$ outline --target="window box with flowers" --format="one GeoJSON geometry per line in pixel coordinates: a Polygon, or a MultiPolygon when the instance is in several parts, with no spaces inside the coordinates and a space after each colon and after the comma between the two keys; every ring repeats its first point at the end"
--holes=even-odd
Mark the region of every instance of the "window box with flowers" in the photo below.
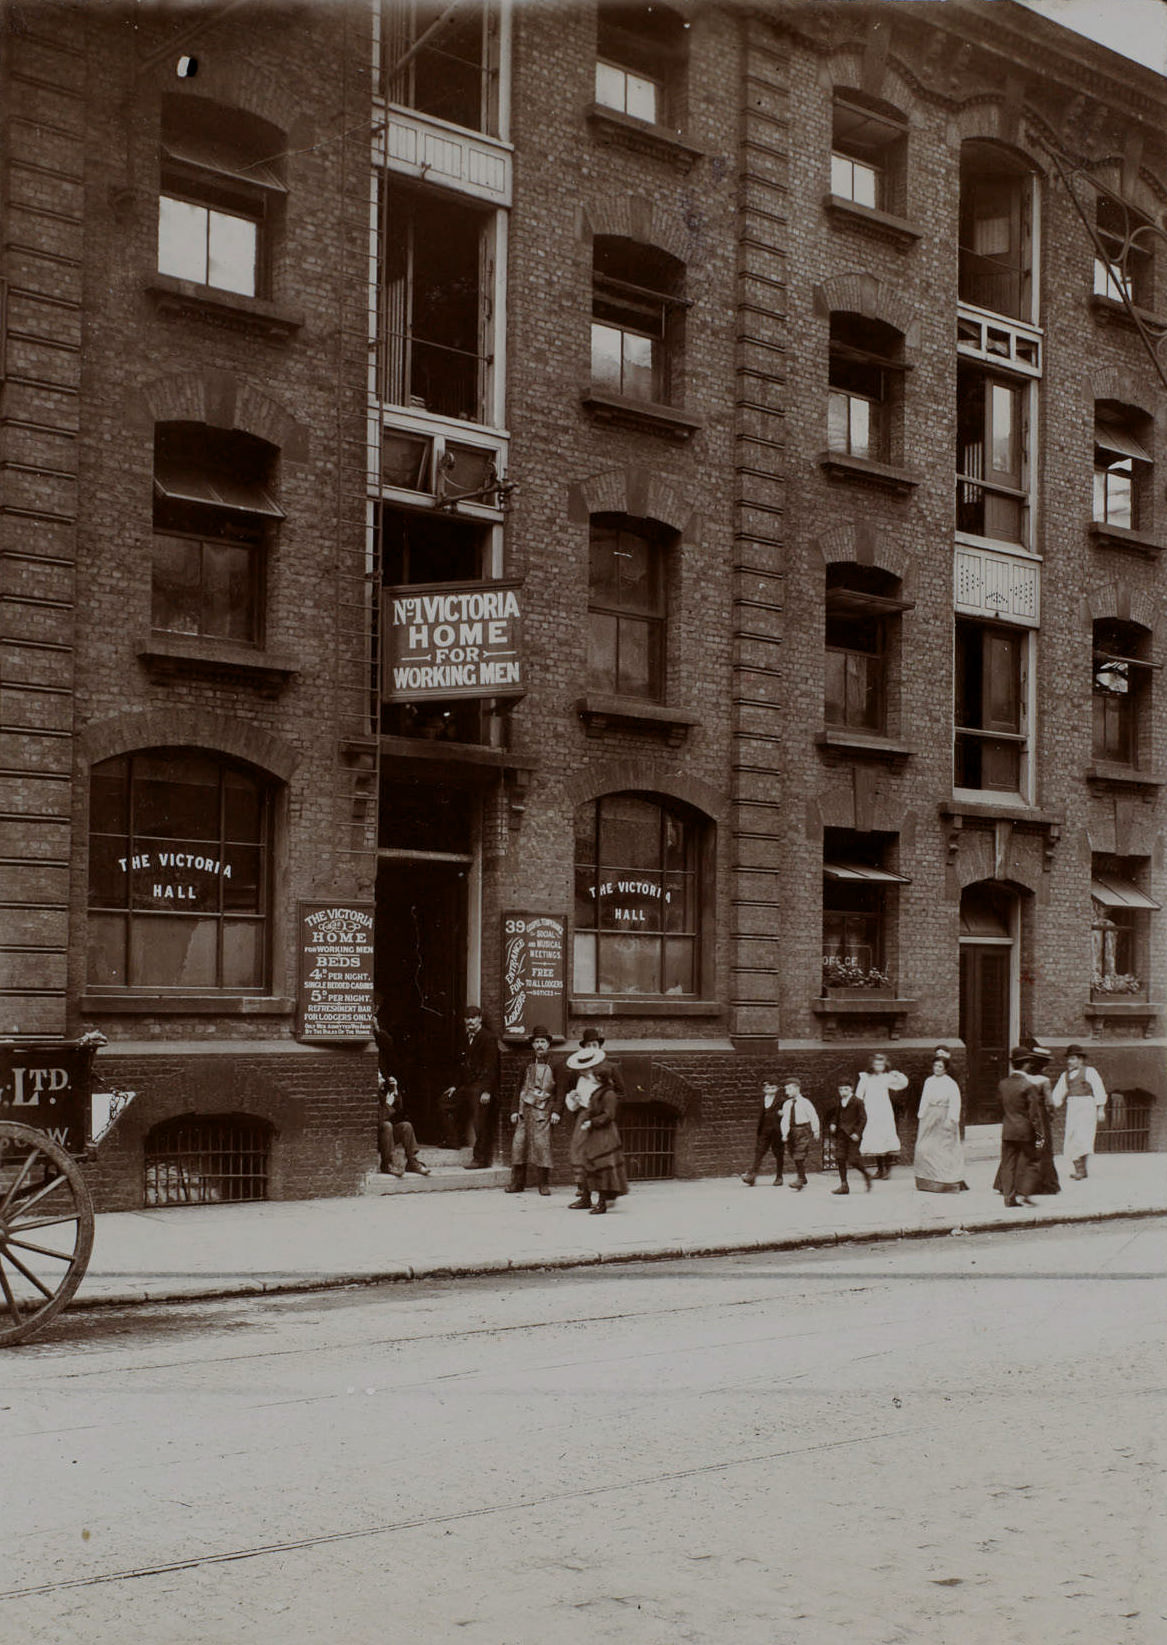
{"type": "Polygon", "coordinates": [[[822,962],[822,996],[826,998],[856,998],[863,996],[875,999],[893,997],[894,990],[889,975],[878,967],[865,967],[854,961],[829,956],[822,962]]]}
{"type": "Polygon", "coordinates": [[[1142,1000],[1146,998],[1145,987],[1136,975],[1128,973],[1114,973],[1106,974],[1095,972],[1091,982],[1091,1000],[1104,1002],[1113,1000],[1120,1001],[1142,1000]]]}

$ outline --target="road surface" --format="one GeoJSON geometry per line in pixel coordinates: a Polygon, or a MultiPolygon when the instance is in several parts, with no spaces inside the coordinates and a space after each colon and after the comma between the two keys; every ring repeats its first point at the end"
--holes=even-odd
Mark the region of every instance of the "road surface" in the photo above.
{"type": "Polygon", "coordinates": [[[787,1645],[1160,1645],[1167,1638],[1163,1320],[1167,1319],[1167,1222],[1128,1222],[803,1252],[366,1288],[323,1294],[68,1316],[57,1334],[1,1358],[0,1640],[64,1645],[314,1645],[318,1642],[495,1645],[787,1645]]]}

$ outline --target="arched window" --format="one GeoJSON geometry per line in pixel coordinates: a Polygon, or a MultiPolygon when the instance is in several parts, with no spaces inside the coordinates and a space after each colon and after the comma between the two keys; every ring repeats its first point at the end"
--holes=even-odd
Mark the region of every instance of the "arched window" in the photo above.
{"type": "Polygon", "coordinates": [[[277,127],[244,112],[195,97],[173,96],[164,99],[161,132],[162,158],[158,237],[158,272],[217,290],[249,297],[270,297],[273,244],[286,190],[280,174],[286,141],[277,127]]]}
{"type": "Polygon", "coordinates": [[[594,279],[591,342],[593,388],[627,399],[660,404],[674,404],[679,381],[684,303],[682,293],[684,268],[674,257],[658,249],[616,236],[596,236],[593,249],[594,279]]]}
{"type": "Polygon", "coordinates": [[[1137,768],[1150,750],[1142,746],[1148,739],[1152,665],[1149,655],[1150,633],[1139,624],[1115,619],[1102,619],[1093,624],[1093,757],[1137,768]]]}
{"type": "Polygon", "coordinates": [[[964,144],[961,157],[959,300],[1003,316],[1032,322],[1034,282],[1033,251],[1034,175],[1019,159],[993,143],[970,141],[964,144]]]}
{"type": "Polygon", "coordinates": [[[188,423],[163,423],[156,427],[154,463],[154,526],[152,592],[152,628],[157,631],[260,645],[263,641],[267,554],[283,512],[274,499],[277,449],[254,436],[188,423]]]}
{"type": "Polygon", "coordinates": [[[667,628],[667,545],[670,534],[649,521],[605,514],[592,516],[590,540],[588,635],[588,691],[660,702],[664,696],[667,628]]]}
{"type": "Polygon", "coordinates": [[[846,312],[833,312],[830,321],[828,420],[828,450],[871,461],[890,462],[897,456],[900,445],[898,419],[903,369],[903,335],[882,322],[846,312]]]}
{"type": "Polygon", "coordinates": [[[90,778],[89,934],[88,977],[91,988],[163,991],[262,991],[268,979],[272,808],[273,788],[258,771],[200,750],[162,748],[119,756],[94,765],[90,778]]]}
{"type": "Polygon", "coordinates": [[[913,604],[900,598],[900,580],[878,568],[838,562],[827,567],[825,601],[825,666],[824,719],[828,726],[881,735],[889,730],[889,712],[899,679],[900,615],[913,604]]]}
{"type": "Polygon", "coordinates": [[[668,124],[679,129],[684,125],[684,108],[687,26],[679,15],[661,5],[600,4],[597,15],[597,53],[595,96],[598,105],[652,124],[668,124]]]}
{"type": "Polygon", "coordinates": [[[1092,519],[1096,524],[1128,530],[1149,530],[1152,525],[1152,423],[1150,418],[1133,408],[1108,399],[1095,402],[1094,478],[1092,519]]]}
{"type": "Polygon", "coordinates": [[[862,207],[900,215],[904,214],[904,180],[906,168],[907,122],[898,109],[849,88],[837,88],[834,97],[831,162],[831,193],[840,199],[862,207]]]}
{"type": "Polygon", "coordinates": [[[575,823],[574,992],[589,995],[695,996],[702,990],[701,934],[703,906],[707,905],[711,828],[693,808],[650,795],[624,792],[602,796],[577,808],[575,823]]]}

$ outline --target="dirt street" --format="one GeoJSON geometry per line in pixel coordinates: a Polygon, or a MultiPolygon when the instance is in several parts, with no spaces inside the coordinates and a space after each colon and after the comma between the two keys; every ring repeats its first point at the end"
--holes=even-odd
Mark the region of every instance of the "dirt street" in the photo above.
{"type": "Polygon", "coordinates": [[[0,1364],[4,1469],[0,1639],[58,1645],[308,1645],[320,1641],[552,1645],[788,1645],[1156,1645],[1167,1636],[1163,1319],[1167,1316],[1167,1224],[1144,1221],[797,1253],[362,1289],[316,1296],[74,1316],[54,1341],[9,1352],[0,1364]]]}

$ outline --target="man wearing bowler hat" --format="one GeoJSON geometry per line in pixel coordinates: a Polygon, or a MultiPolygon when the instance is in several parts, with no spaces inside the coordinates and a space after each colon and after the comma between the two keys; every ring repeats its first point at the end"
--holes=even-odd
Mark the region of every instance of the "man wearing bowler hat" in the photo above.
{"type": "Polygon", "coordinates": [[[556,1095],[556,1078],[549,1059],[551,1036],[546,1028],[539,1025],[532,1028],[527,1042],[533,1056],[525,1068],[517,1099],[517,1107],[510,1117],[515,1126],[511,1155],[511,1180],[505,1191],[518,1194],[525,1189],[528,1167],[538,1171],[539,1195],[548,1196],[552,1161],[551,1141],[553,1128],[561,1121],[556,1095]]]}

